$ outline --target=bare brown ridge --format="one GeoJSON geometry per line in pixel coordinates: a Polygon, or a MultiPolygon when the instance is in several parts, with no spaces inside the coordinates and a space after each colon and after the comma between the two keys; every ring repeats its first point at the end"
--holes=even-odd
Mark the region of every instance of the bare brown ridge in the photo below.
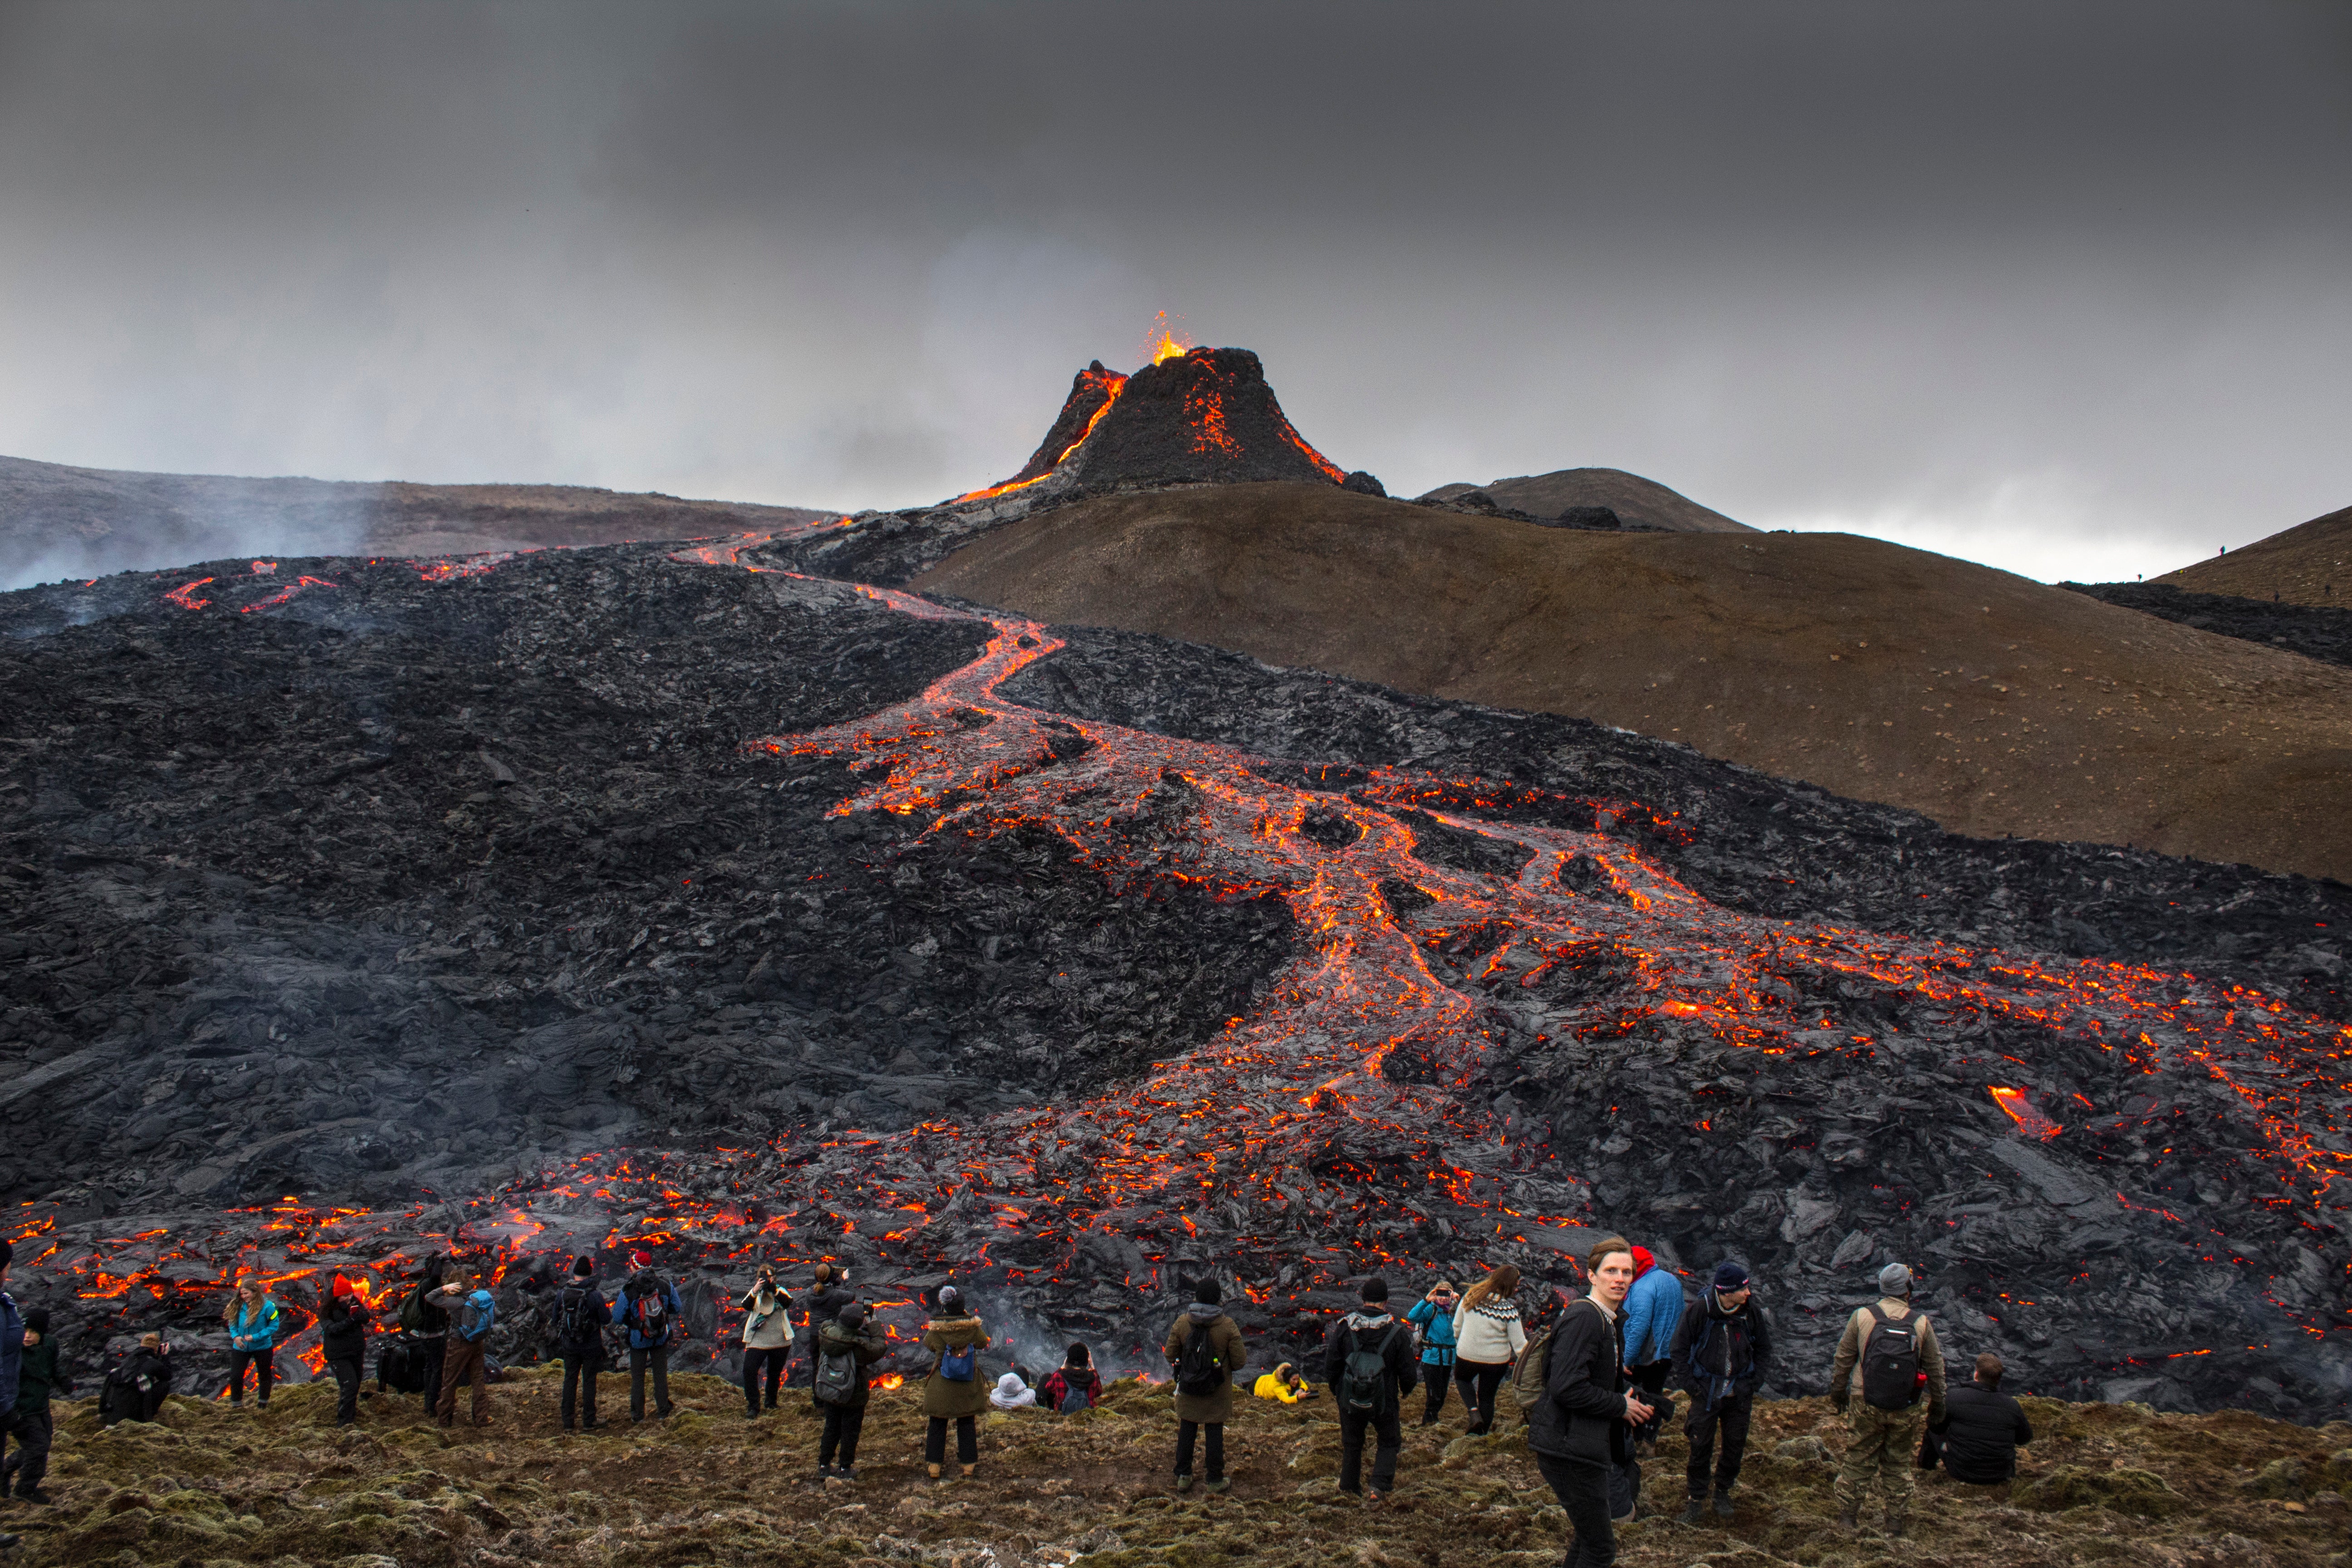
{"type": "Polygon", "coordinates": [[[2156,578],[2187,590],[2341,609],[2352,609],[2352,506],[2278,532],[2256,542],[2156,578]]]}
{"type": "Polygon", "coordinates": [[[963,595],[1049,621],[1149,631],[1437,696],[1591,718],[1858,797],[1918,809],[1957,833],[2108,842],[2308,874],[2352,876],[2352,671],[2182,626],[1964,562],[1848,534],[1611,534],[1459,516],[1317,486],[1260,483],[1112,496],[1053,510],[983,536],[918,579],[916,587],[963,595]]]}

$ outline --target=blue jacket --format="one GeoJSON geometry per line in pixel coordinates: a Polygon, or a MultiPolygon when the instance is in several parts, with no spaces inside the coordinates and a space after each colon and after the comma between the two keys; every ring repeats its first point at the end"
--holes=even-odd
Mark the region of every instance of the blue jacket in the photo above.
{"type": "Polygon", "coordinates": [[[634,1350],[647,1350],[675,1342],[683,1331],[683,1303],[674,1287],[667,1280],[661,1281],[658,1293],[667,1312],[664,1334],[658,1338],[647,1336],[642,1331],[632,1310],[636,1299],[627,1288],[616,1293],[612,1303],[613,1322],[627,1326],[629,1345],[634,1350]]]}
{"type": "Polygon", "coordinates": [[[5,1418],[13,1413],[18,1392],[25,1325],[12,1297],[0,1290],[0,1418],[5,1418]]]}
{"type": "Polygon", "coordinates": [[[1661,1265],[1651,1268],[1635,1280],[1626,1295],[1623,1310],[1624,1363],[1630,1368],[1669,1359],[1674,1335],[1684,1311],[1685,1301],[1680,1278],[1661,1265]]]}
{"type": "Polygon", "coordinates": [[[1455,1363],[1454,1334],[1451,1309],[1440,1310],[1434,1302],[1425,1299],[1413,1306],[1406,1314],[1406,1321],[1420,1327],[1423,1336],[1422,1363],[1428,1365],[1449,1366],[1455,1363]]]}
{"type": "Polygon", "coordinates": [[[278,1307],[274,1299],[266,1300],[258,1313],[249,1305],[241,1305],[229,1325],[232,1349],[239,1350],[261,1350],[274,1347],[281,1322],[278,1307]]]}

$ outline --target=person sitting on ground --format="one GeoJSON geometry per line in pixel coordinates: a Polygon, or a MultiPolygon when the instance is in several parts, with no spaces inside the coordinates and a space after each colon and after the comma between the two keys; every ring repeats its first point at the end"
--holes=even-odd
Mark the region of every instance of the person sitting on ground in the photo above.
{"type": "Polygon", "coordinates": [[[756,1280],[739,1304],[745,1315],[742,1331],[742,1385],[747,1402],[747,1418],[756,1418],[762,1409],[761,1386],[764,1382],[764,1408],[774,1410],[780,1384],[793,1352],[794,1335],[789,1314],[793,1298],[777,1283],[772,1266],[761,1265],[756,1280]]]}
{"type": "Polygon", "coordinates": [[[14,1496],[22,1500],[47,1503],[51,1500],[41,1489],[54,1433],[51,1407],[52,1394],[71,1394],[74,1381],[61,1369],[47,1308],[35,1307],[23,1311],[23,1344],[18,1363],[16,1393],[13,1413],[1,1422],[14,1448],[0,1467],[0,1494],[9,1490],[9,1472],[13,1472],[14,1496]]]}
{"type": "Polygon", "coordinates": [[[1341,1426],[1341,1457],[1338,1485],[1340,1492],[1361,1495],[1368,1505],[1379,1505],[1392,1490],[1402,1440],[1401,1416],[1403,1391],[1412,1381],[1410,1331],[1388,1310],[1388,1281],[1373,1275],[1360,1286],[1360,1307],[1335,1322],[1326,1343],[1323,1369],[1327,1384],[1332,1388],[1341,1426]],[[1363,1447],[1368,1432],[1375,1437],[1375,1453],[1369,1486],[1362,1474],[1363,1447]]]}
{"type": "Polygon", "coordinates": [[[1633,1247],[1637,1279],[1627,1295],[1624,1312],[1627,1365],[1633,1383],[1655,1414],[1636,1434],[1636,1458],[1654,1458],[1657,1436],[1672,1402],[1661,1398],[1672,1367],[1671,1344],[1685,1307],[1681,1280],[1674,1271],[1661,1267],[1648,1247],[1633,1247]]]}
{"type": "Polygon", "coordinates": [[[814,1348],[814,1387],[826,1415],[820,1443],[819,1477],[855,1481],[855,1458],[870,1395],[869,1366],[890,1352],[882,1337],[867,1329],[866,1306],[853,1301],[843,1307],[819,1331],[814,1348]]]}
{"type": "Polygon", "coordinates": [[[977,1354],[990,1343],[980,1318],[967,1309],[959,1288],[942,1284],[937,1292],[935,1315],[927,1325],[921,1346],[937,1358],[924,1385],[922,1413],[927,1418],[926,1459],[929,1479],[940,1480],[944,1468],[949,1423],[954,1422],[958,1458],[963,1477],[971,1478],[977,1470],[976,1418],[987,1409],[987,1384],[981,1379],[977,1354]]]}
{"type": "Polygon", "coordinates": [[[1065,1363],[1044,1381],[1039,1389],[1039,1399],[1047,1408],[1070,1415],[1095,1406],[1102,1397],[1101,1379],[1091,1364],[1090,1352],[1083,1342],[1073,1342],[1068,1348],[1065,1363]]]}
{"type": "Polygon", "coordinates": [[[1456,1349],[1453,1320],[1458,1299],[1453,1283],[1441,1279],[1406,1314],[1406,1321],[1419,1331],[1421,1347],[1419,1360],[1425,1393],[1424,1407],[1420,1425],[1425,1426],[1438,1423],[1454,1375],[1456,1349]]]}
{"type": "Polygon", "coordinates": [[[441,1289],[427,1299],[448,1317],[448,1333],[436,1408],[439,1425],[446,1429],[455,1426],[457,1389],[471,1382],[470,1424],[478,1428],[488,1426],[487,1343],[496,1318],[495,1300],[479,1276],[468,1276],[452,1269],[441,1289]]]}
{"type": "Polygon", "coordinates": [[[1188,1491],[1193,1484],[1192,1462],[1196,1445],[1205,1430],[1207,1490],[1223,1493],[1230,1484],[1225,1473],[1223,1430],[1234,1412],[1234,1374],[1246,1360],[1243,1335],[1232,1318],[1222,1310],[1222,1287],[1213,1277],[1203,1277],[1192,1286],[1192,1303],[1174,1321],[1161,1349],[1174,1373],[1173,1410],[1179,1424],[1174,1471],[1176,1490],[1188,1491]]]}
{"type": "Polygon", "coordinates": [[[1496,1394],[1528,1341],[1515,1298],[1520,1277],[1515,1266],[1503,1265],[1472,1287],[1455,1309],[1452,1323],[1455,1343],[1455,1378],[1470,1416],[1467,1435],[1477,1436],[1490,1432],[1496,1416],[1496,1394]]]}
{"type": "Polygon", "coordinates": [[[1034,1407],[1038,1404],[1038,1394],[1024,1383],[1017,1371],[1009,1371],[1001,1375],[989,1396],[989,1403],[995,1410],[1005,1411],[1034,1407]]]}
{"type": "Polygon", "coordinates": [[[1680,1522],[1699,1524],[1707,1508],[1711,1464],[1714,1513],[1727,1520],[1736,1514],[1731,1494],[1739,1474],[1751,1419],[1754,1394],[1770,1357],[1769,1325],[1754,1301],[1748,1269],[1738,1262],[1727,1260],[1717,1265],[1710,1288],[1685,1310],[1671,1343],[1671,1362],[1692,1402],[1687,1420],[1686,1505],[1680,1522]],[[1721,1458],[1714,1458],[1718,1433],[1721,1440],[1721,1458]]]}
{"type": "Polygon", "coordinates": [[[325,1365],[335,1380],[340,1393],[334,1424],[344,1426],[355,1424],[370,1309],[350,1282],[339,1272],[332,1277],[328,1304],[320,1316],[322,1353],[325,1365]]]}
{"type": "Polygon", "coordinates": [[[110,1373],[100,1390],[100,1416],[101,1427],[110,1427],[124,1420],[153,1421],[169,1395],[173,1376],[169,1345],[159,1333],[150,1332],[142,1336],[138,1346],[110,1373]]]}
{"type": "Polygon", "coordinates": [[[1929,1426],[1921,1454],[1921,1468],[1933,1468],[1938,1461],[1953,1479],[1974,1485],[1999,1485],[2015,1478],[2018,1447],[2032,1441],[2032,1428],[2017,1399],[1997,1391],[2006,1368],[1999,1356],[1989,1352],[1977,1357],[1972,1383],[1948,1390],[1944,1421],[1929,1426]]]}
{"type": "Polygon", "coordinates": [[[1292,1363],[1281,1363],[1257,1379],[1253,1388],[1254,1396],[1278,1401],[1286,1405],[1295,1405],[1316,1396],[1318,1392],[1295,1369],[1292,1363]]]}
{"type": "Polygon", "coordinates": [[[242,1407],[246,1369],[249,1365],[255,1368],[258,1409],[268,1410],[274,1381],[274,1350],[283,1320],[277,1303],[270,1296],[267,1281],[251,1278],[236,1287],[222,1313],[222,1321],[227,1325],[232,1355],[226,1394],[231,1407],[242,1407]]]}

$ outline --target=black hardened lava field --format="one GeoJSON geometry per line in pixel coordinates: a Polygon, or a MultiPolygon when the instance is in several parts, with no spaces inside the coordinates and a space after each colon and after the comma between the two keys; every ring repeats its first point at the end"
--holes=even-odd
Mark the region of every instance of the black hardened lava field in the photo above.
{"type": "MultiPolygon", "coordinates": [[[[277,1278],[300,1324],[330,1269],[390,1291],[432,1253],[492,1258],[511,1292],[573,1251],[648,1247],[685,1281],[702,1355],[753,1260],[848,1259],[901,1337],[930,1285],[956,1277],[1032,1354],[1083,1333],[1115,1369],[1144,1369],[1192,1275],[1215,1267],[1262,1362],[1292,1358],[1373,1268],[1409,1281],[1515,1261],[1531,1282],[1573,1282],[1584,1242],[1622,1229],[1685,1270],[1746,1259],[1780,1328],[1780,1391],[1820,1389],[1837,1330],[1878,1262],[1909,1261],[1955,1352],[1999,1351],[2034,1392],[2324,1418],[2352,1407],[2343,1304],[2352,1147],[2345,887],[2099,847],[1982,841],[1600,726],[1422,699],[1140,635],[1065,628],[803,573],[928,552],[928,528],[982,528],[1023,498],[1000,492],[938,511],[874,516],[695,548],[625,546],[442,561],[235,562],[0,595],[0,1100],[20,1300],[60,1305],[72,1356],[169,1324],[200,1359],[232,1269],[277,1278]]],[[[530,1312],[515,1311],[503,1347],[528,1355],[530,1312]]]]}

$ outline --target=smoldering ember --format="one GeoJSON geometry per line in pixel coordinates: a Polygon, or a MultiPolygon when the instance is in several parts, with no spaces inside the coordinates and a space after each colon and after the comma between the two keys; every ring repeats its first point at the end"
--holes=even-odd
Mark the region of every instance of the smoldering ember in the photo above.
{"type": "Polygon", "coordinates": [[[1079,1335],[1115,1370],[1165,1373],[1153,1351],[1191,1277],[1215,1267],[1261,1361],[1294,1357],[1372,1268],[1417,1279],[1514,1262],[1534,1279],[1574,1282],[1580,1242],[1619,1229],[1685,1270],[1742,1257],[1779,1314],[1778,1392],[1815,1391],[1869,1266],[1906,1259],[1950,1329],[2038,1392],[2321,1419],[2352,1411],[2352,1343],[2345,1334],[2349,891],[2340,885],[2105,847],[1956,838],[1926,821],[1590,723],[1424,699],[1138,634],[1045,626],[901,586],[962,541],[1103,490],[1269,480],[1379,489],[1306,445],[1245,352],[1200,350],[1123,376],[1090,366],[1035,459],[1009,480],[950,503],[722,541],[438,559],[222,561],[0,596],[5,969],[0,1163],[22,1300],[58,1307],[68,1357],[92,1365],[156,1327],[209,1366],[225,1283],[240,1269],[275,1279],[297,1325],[289,1372],[319,1366],[314,1307],[332,1271],[391,1293],[436,1253],[493,1260],[509,1304],[494,1351],[529,1353],[528,1282],[575,1253],[648,1248],[685,1283],[697,1364],[726,1361],[720,1313],[758,1261],[847,1260],[905,1341],[930,1287],[952,1276],[1040,1362],[1079,1335]]]}

